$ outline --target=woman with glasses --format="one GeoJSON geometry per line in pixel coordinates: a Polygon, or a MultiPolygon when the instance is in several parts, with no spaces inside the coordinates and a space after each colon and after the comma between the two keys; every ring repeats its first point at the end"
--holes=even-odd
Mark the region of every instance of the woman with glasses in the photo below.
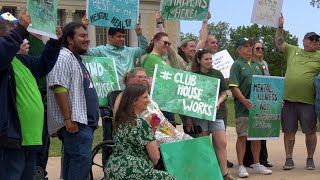
{"type": "MultiPolygon", "coordinates": [[[[202,131],[197,137],[212,135],[212,141],[215,151],[220,167],[221,172],[225,180],[231,180],[235,178],[228,174],[227,165],[227,155],[226,144],[227,144],[225,128],[221,110],[220,111],[220,106],[224,101],[226,97],[227,84],[224,80],[224,76],[220,71],[213,68],[212,65],[212,55],[209,50],[205,49],[199,49],[196,54],[192,62],[191,71],[195,73],[211,77],[220,79],[220,83],[219,96],[216,108],[217,108],[216,117],[215,121],[209,121],[201,119],[196,118],[192,118],[192,122],[190,119],[187,119],[187,126],[193,126],[193,124],[201,127],[202,131]]],[[[191,127],[186,127],[189,128],[191,127]]]]}
{"type": "MultiPolygon", "coordinates": [[[[256,41],[253,47],[252,60],[257,62],[262,66],[264,73],[264,75],[269,76],[270,76],[268,65],[263,56],[264,47],[262,43],[260,41],[256,41]]],[[[260,164],[266,167],[273,167],[273,165],[272,164],[268,162],[268,153],[266,144],[266,140],[261,140],[260,160],[260,164]]],[[[244,166],[248,167],[252,167],[253,163],[253,156],[251,150],[251,141],[246,141],[246,150],[245,155],[243,161],[244,166]]]]}
{"type": "MultiPolygon", "coordinates": [[[[165,66],[169,66],[165,60],[164,61],[163,56],[167,55],[169,49],[171,45],[170,40],[169,42],[168,34],[164,32],[157,32],[159,33],[155,34],[147,50],[148,55],[146,57],[143,62],[142,66],[145,70],[147,77],[151,77],[150,79],[152,82],[152,78],[155,67],[156,64],[165,66]]],[[[175,119],[174,114],[169,112],[163,111],[163,113],[168,120],[173,124],[175,125],[175,119]]]]}
{"type": "Polygon", "coordinates": [[[145,58],[143,62],[142,66],[145,70],[148,77],[152,77],[153,75],[154,69],[156,64],[160,65],[169,66],[163,58],[163,56],[167,54],[168,50],[171,45],[170,40],[169,42],[168,34],[164,32],[160,32],[156,34],[155,35],[147,50],[148,55],[145,58]]]}

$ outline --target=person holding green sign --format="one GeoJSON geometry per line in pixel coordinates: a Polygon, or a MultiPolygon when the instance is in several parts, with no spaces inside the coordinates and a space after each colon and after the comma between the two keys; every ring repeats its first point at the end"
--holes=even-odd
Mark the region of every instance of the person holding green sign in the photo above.
{"type": "MultiPolygon", "coordinates": [[[[163,56],[167,54],[171,45],[170,40],[169,42],[168,34],[164,32],[159,32],[153,36],[152,42],[149,44],[148,51],[147,49],[148,54],[145,58],[143,62],[142,66],[145,70],[148,77],[150,77],[152,77],[154,72],[155,66],[156,64],[160,65],[169,66],[165,60],[164,61],[163,56]]],[[[174,124],[175,123],[175,119],[174,114],[169,112],[163,111],[164,114],[169,121],[174,124]]],[[[151,78],[151,82],[152,82],[152,78],[151,78]]]]}
{"type": "MultiPolygon", "coordinates": [[[[32,56],[24,54],[18,54],[24,39],[29,35],[27,28],[31,22],[31,18],[27,13],[25,8],[19,16],[19,24],[16,25],[7,20],[0,20],[0,55],[1,59],[0,64],[0,100],[0,107],[1,111],[0,116],[0,179],[29,180],[34,179],[36,168],[36,147],[43,144],[42,139],[42,133],[44,122],[44,109],[40,92],[37,85],[39,78],[45,77],[53,68],[58,58],[61,46],[61,41],[54,39],[50,39],[46,44],[45,48],[40,56],[32,56]]],[[[59,40],[62,35],[61,28],[57,28],[57,34],[59,40]]]]}
{"type": "MultiPolygon", "coordinates": [[[[261,65],[264,72],[264,75],[269,76],[270,76],[268,65],[268,64],[264,59],[263,54],[264,48],[263,44],[259,41],[256,41],[253,46],[253,56],[252,58],[253,60],[261,65]]],[[[268,155],[267,144],[266,140],[261,140],[260,160],[260,163],[266,167],[273,167],[273,165],[272,164],[268,162],[268,155]]],[[[247,139],[246,146],[246,150],[244,158],[244,166],[248,167],[252,166],[253,162],[253,159],[251,149],[251,141],[248,141],[247,139]]]]}
{"type": "MultiPolygon", "coordinates": [[[[246,149],[246,142],[248,134],[249,113],[249,109],[252,108],[252,104],[250,100],[251,87],[252,77],[254,75],[263,75],[263,71],[261,65],[254,61],[252,61],[252,51],[253,45],[252,41],[246,38],[241,38],[237,40],[235,47],[239,55],[239,57],[233,64],[230,70],[229,86],[233,94],[234,98],[234,102],[236,121],[236,129],[238,137],[236,144],[237,155],[238,161],[238,176],[242,178],[245,177],[250,176],[243,165],[243,160],[246,149]]],[[[264,166],[260,164],[260,150],[261,144],[259,140],[255,140],[251,142],[251,149],[253,156],[253,169],[255,173],[267,175],[273,172],[264,166]]]]}
{"type": "Polygon", "coordinates": [[[160,157],[160,153],[158,148],[158,144],[155,139],[154,134],[149,123],[144,118],[139,118],[142,112],[147,110],[149,102],[148,88],[144,85],[140,84],[131,84],[126,87],[122,95],[118,110],[115,115],[114,132],[115,132],[114,139],[115,145],[112,153],[106,164],[105,171],[105,178],[108,179],[120,180],[133,179],[157,179],[174,180],[175,178],[164,171],[155,170],[154,167],[158,162],[160,157]]]}
{"type": "MultiPolygon", "coordinates": [[[[211,77],[220,79],[220,83],[219,96],[216,109],[217,107],[216,120],[214,121],[209,121],[201,119],[193,118],[187,118],[187,126],[190,125],[192,128],[194,124],[201,127],[202,132],[196,136],[200,137],[205,136],[212,135],[212,141],[220,167],[221,172],[225,180],[231,180],[236,179],[229,174],[228,175],[227,164],[227,154],[226,145],[227,143],[224,122],[222,118],[222,114],[220,109],[220,105],[225,101],[226,95],[227,86],[224,80],[224,76],[219,70],[213,69],[212,64],[212,56],[209,50],[205,49],[199,49],[195,55],[194,59],[193,59],[191,68],[192,72],[211,77]]],[[[186,128],[190,129],[190,127],[186,128]]]]}

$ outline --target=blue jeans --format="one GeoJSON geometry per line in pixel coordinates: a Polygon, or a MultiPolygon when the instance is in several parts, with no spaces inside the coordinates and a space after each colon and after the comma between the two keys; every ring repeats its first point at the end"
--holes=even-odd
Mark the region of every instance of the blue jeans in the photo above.
{"type": "Polygon", "coordinates": [[[75,133],[71,133],[67,132],[66,128],[64,127],[58,131],[62,137],[64,149],[63,166],[63,180],[86,180],[90,172],[91,168],[91,153],[93,138],[93,129],[87,125],[79,124],[79,132],[75,133]]]}
{"type": "Polygon", "coordinates": [[[316,92],[315,108],[315,111],[317,115],[318,119],[320,119],[320,73],[316,78],[314,82],[314,84],[316,92]]]}
{"type": "Polygon", "coordinates": [[[29,147],[24,147],[20,150],[10,149],[4,148],[0,148],[0,180],[34,180],[35,173],[36,167],[36,153],[34,145],[29,147]]]}

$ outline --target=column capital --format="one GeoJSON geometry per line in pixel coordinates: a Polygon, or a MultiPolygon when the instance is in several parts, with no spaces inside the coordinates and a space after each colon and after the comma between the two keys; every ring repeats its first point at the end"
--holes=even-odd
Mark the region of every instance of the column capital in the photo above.
{"type": "Polygon", "coordinates": [[[69,9],[65,9],[66,18],[71,19],[73,18],[75,11],[76,10],[69,9]]]}

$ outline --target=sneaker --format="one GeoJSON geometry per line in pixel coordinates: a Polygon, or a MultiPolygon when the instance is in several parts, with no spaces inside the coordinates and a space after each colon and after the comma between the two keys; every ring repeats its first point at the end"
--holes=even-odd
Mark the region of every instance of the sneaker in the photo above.
{"type": "Polygon", "coordinates": [[[314,158],[307,158],[306,163],[306,165],[305,169],[310,170],[315,170],[315,165],[313,159],[314,158]]]}
{"type": "Polygon", "coordinates": [[[288,158],[288,160],[287,158],[284,167],[283,165],[283,170],[290,170],[295,168],[294,161],[293,162],[292,158],[288,158]]]}
{"type": "Polygon", "coordinates": [[[228,168],[232,168],[234,164],[231,162],[227,160],[227,166],[228,168]]]}
{"type": "Polygon", "coordinates": [[[246,169],[243,165],[242,165],[238,167],[238,176],[241,178],[245,178],[249,176],[249,175],[246,169]]]}
{"type": "Polygon", "coordinates": [[[258,164],[254,164],[253,167],[253,169],[254,173],[259,174],[265,175],[272,174],[272,170],[267,169],[267,168],[259,163],[258,164]]]}
{"type": "Polygon", "coordinates": [[[229,174],[228,174],[222,178],[225,180],[238,180],[240,179],[236,178],[229,174]]]}

